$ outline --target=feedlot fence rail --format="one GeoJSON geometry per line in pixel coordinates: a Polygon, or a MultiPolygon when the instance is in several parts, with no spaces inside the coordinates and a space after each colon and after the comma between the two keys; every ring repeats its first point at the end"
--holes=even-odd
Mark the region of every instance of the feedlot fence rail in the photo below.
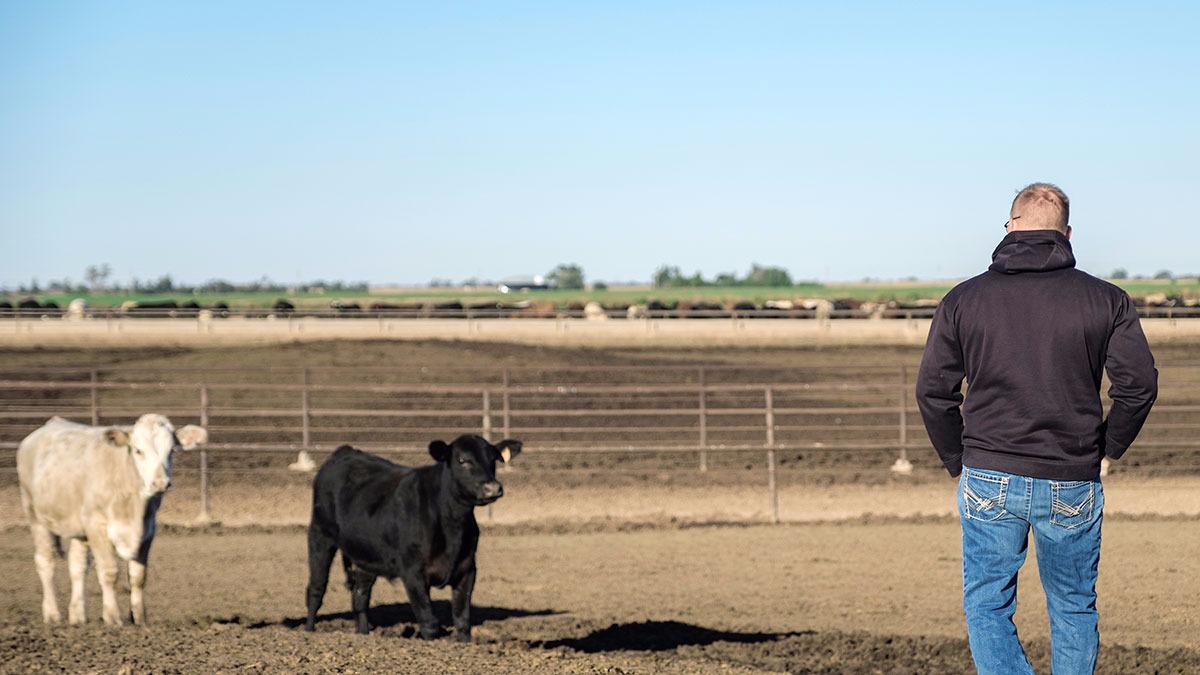
{"type": "MultiPolygon", "coordinates": [[[[668,309],[616,307],[591,311],[578,307],[571,308],[508,306],[498,303],[484,303],[477,306],[459,306],[447,308],[416,307],[412,308],[382,307],[298,308],[283,310],[275,308],[189,308],[138,307],[131,309],[109,308],[86,309],[76,312],[57,307],[27,308],[0,308],[0,321],[11,320],[18,328],[20,322],[51,319],[120,321],[144,319],[236,320],[247,319],[409,320],[432,319],[611,319],[626,320],[713,319],[748,320],[761,319],[834,320],[865,319],[916,320],[933,318],[936,306],[890,307],[882,303],[864,303],[859,307],[830,309],[794,308],[706,309],[690,307],[668,309]]],[[[1200,318],[1200,305],[1143,305],[1136,308],[1140,318],[1182,319],[1200,318]]]]}
{"type": "MultiPolygon", "coordinates": [[[[921,465],[941,471],[917,411],[912,391],[915,365],[786,368],[747,366],[500,368],[488,373],[477,369],[365,368],[162,369],[0,368],[0,482],[15,482],[15,449],[21,439],[54,415],[93,425],[129,424],[145,411],[167,414],[177,426],[195,423],[209,430],[210,440],[197,454],[202,516],[208,515],[211,465],[223,472],[259,475],[282,468],[254,458],[272,452],[297,453],[298,463],[312,453],[327,453],[343,443],[408,459],[423,455],[430,440],[476,432],[491,440],[519,437],[544,469],[555,472],[554,458],[619,455],[623,470],[728,472],[752,459],[777,518],[779,473],[800,471],[911,472],[910,451],[919,452],[921,465]]],[[[1162,391],[1151,418],[1131,455],[1133,468],[1149,474],[1200,472],[1200,363],[1160,364],[1162,391]]]]}

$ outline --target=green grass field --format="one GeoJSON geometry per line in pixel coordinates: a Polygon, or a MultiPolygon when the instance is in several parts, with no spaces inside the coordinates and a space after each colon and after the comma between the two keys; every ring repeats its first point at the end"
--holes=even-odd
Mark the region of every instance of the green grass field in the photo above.
{"type": "MultiPolygon", "coordinates": [[[[863,301],[913,301],[923,299],[938,299],[955,284],[951,281],[915,281],[910,282],[873,282],[830,284],[804,284],[788,287],[701,287],[655,288],[648,286],[614,286],[604,290],[553,290],[501,293],[493,287],[449,287],[375,288],[366,293],[332,294],[242,293],[200,294],[163,294],[155,295],[120,293],[91,295],[59,294],[44,294],[36,296],[42,303],[52,301],[64,308],[73,298],[82,297],[93,308],[116,307],[127,301],[152,301],[173,300],[179,303],[194,301],[206,308],[222,302],[234,309],[265,308],[272,306],[278,299],[285,299],[299,308],[327,308],[331,301],[360,304],[364,308],[373,303],[405,304],[458,301],[468,305],[495,302],[511,303],[527,301],[560,307],[594,300],[605,305],[640,304],[653,301],[669,304],[677,302],[724,304],[747,301],[758,304],[769,300],[848,299],[863,301]]],[[[1113,281],[1136,298],[1155,293],[1200,300],[1200,280],[1192,278],[1169,280],[1130,279],[1113,281]]],[[[0,294],[11,302],[21,298],[17,293],[0,294]]]]}

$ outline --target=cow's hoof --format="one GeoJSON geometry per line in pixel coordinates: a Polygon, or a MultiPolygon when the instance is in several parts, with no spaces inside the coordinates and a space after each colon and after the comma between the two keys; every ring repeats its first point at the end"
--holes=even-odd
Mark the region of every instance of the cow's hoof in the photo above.
{"type": "Polygon", "coordinates": [[[469,643],[472,641],[471,634],[469,633],[458,632],[456,638],[459,643],[469,643]]]}
{"type": "Polygon", "coordinates": [[[435,627],[421,627],[420,634],[421,638],[425,640],[435,640],[446,636],[450,633],[439,626],[435,627]]]}

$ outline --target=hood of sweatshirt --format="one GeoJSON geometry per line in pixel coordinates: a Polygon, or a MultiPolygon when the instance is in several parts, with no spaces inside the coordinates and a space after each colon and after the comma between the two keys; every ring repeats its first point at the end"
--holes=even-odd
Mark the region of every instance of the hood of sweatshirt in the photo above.
{"type": "Polygon", "coordinates": [[[1006,274],[1013,274],[1029,272],[1044,272],[1075,267],[1076,261],[1069,240],[1066,235],[1055,230],[1029,230],[1009,232],[993,252],[993,263],[988,267],[990,271],[1006,274]]]}

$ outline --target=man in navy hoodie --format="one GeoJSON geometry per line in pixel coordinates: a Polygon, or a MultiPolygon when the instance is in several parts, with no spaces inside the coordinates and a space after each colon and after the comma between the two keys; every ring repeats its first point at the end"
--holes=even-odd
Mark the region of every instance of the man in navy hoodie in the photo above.
{"type": "Polygon", "coordinates": [[[1141,430],[1157,394],[1157,371],[1133,304],[1124,290],[1075,269],[1067,196],[1054,184],[1034,183],[1021,190],[1012,203],[1003,238],[987,271],[956,286],[940,302],[931,325],[917,381],[917,402],[932,443],[951,476],[959,477],[958,507],[962,529],[964,607],[972,655],[979,673],[1032,673],[1013,624],[1018,571],[1024,563],[1031,530],[1050,620],[1053,674],[1093,673],[1099,645],[1095,587],[1099,562],[1104,495],[1098,474],[1102,458],[1119,459],[1141,430]],[[1100,393],[1103,372],[1109,375],[1111,407],[1105,418],[1100,393]]]}

